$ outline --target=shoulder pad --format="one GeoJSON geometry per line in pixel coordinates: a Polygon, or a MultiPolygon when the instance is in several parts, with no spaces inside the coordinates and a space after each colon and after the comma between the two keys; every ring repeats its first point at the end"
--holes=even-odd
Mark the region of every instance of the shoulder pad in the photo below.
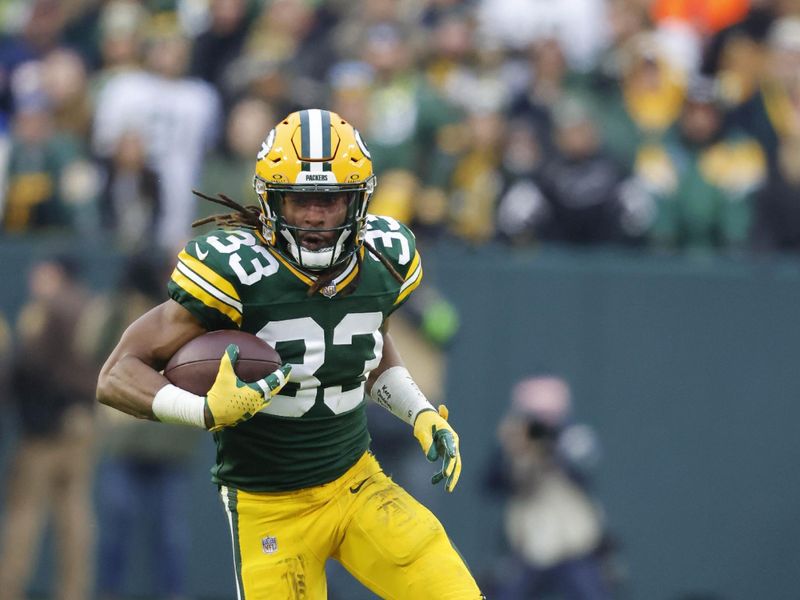
{"type": "Polygon", "coordinates": [[[258,244],[257,238],[247,230],[216,230],[190,240],[180,253],[169,284],[170,296],[195,314],[208,329],[230,328],[230,323],[238,327],[242,324],[242,305],[238,287],[238,280],[232,269],[230,255],[244,251],[258,244]]]}
{"type": "Polygon", "coordinates": [[[413,260],[416,253],[416,243],[414,235],[408,227],[391,217],[384,216],[368,215],[367,220],[365,238],[370,244],[384,256],[391,261],[401,274],[405,273],[413,260]]]}
{"type": "Polygon", "coordinates": [[[253,232],[246,229],[237,228],[235,229],[216,229],[194,238],[187,243],[184,251],[214,267],[221,264],[221,269],[230,272],[228,257],[234,253],[241,253],[261,244],[253,232]]]}
{"type": "Polygon", "coordinates": [[[420,255],[416,248],[416,241],[414,235],[408,227],[393,218],[385,216],[368,215],[365,236],[365,240],[369,243],[389,261],[404,281],[400,284],[396,305],[401,304],[419,284],[422,278],[422,267],[420,255]]]}

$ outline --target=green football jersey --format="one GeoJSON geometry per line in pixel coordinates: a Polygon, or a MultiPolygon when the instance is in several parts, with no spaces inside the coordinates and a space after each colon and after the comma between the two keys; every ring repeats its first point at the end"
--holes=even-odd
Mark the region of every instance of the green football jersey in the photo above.
{"type": "Polygon", "coordinates": [[[400,284],[379,261],[362,247],[332,283],[310,298],[308,292],[312,279],[244,229],[217,230],[191,240],[180,254],[168,286],[170,297],[188,309],[208,330],[239,329],[257,335],[273,346],[293,368],[289,382],[260,413],[239,425],[214,433],[218,453],[212,473],[213,482],[252,491],[292,490],[332,481],[350,468],[369,446],[365,407],[365,383],[370,371],[380,363],[383,346],[381,327],[385,319],[405,301],[422,280],[422,267],[412,231],[390,217],[368,216],[365,237],[394,267],[405,280],[400,284]]]}

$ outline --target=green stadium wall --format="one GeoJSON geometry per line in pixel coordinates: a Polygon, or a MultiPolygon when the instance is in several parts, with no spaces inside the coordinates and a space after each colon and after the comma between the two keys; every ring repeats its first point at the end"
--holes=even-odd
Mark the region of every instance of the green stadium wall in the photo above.
{"type": "MultiPolygon", "coordinates": [[[[425,496],[478,577],[486,577],[501,548],[502,501],[488,494],[483,483],[498,425],[516,379],[542,370],[561,374],[573,384],[576,419],[595,428],[603,452],[594,474],[595,491],[605,507],[609,527],[621,544],[618,560],[625,583],[618,598],[641,600],[677,600],[701,593],[728,600],[797,600],[800,588],[800,434],[800,261],[782,258],[647,257],[623,253],[557,250],[511,253],[504,249],[443,246],[424,251],[427,281],[444,292],[460,311],[461,327],[448,351],[447,394],[452,420],[461,437],[465,471],[452,497],[439,490],[425,496]]],[[[186,504],[193,530],[190,587],[193,597],[210,599],[235,597],[227,524],[207,473],[214,454],[210,441],[199,449],[192,473],[192,493],[186,504]]],[[[0,240],[0,309],[13,316],[25,296],[24,270],[33,258],[59,246],[49,241],[0,240]]],[[[98,289],[112,285],[121,260],[98,244],[84,247],[90,281],[98,289]]],[[[129,580],[132,594],[138,594],[149,567],[142,542],[129,580]]],[[[43,591],[49,583],[52,558],[47,542],[33,588],[43,591]]],[[[15,434],[9,424],[0,422],[0,463],[5,466],[15,434]]],[[[432,469],[419,454],[422,477],[432,469]]],[[[416,443],[409,434],[407,451],[416,443]]]]}

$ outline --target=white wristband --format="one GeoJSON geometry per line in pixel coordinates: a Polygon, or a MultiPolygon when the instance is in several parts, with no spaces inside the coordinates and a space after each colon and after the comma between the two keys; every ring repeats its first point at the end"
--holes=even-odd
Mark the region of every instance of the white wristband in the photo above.
{"type": "Polygon", "coordinates": [[[156,394],[152,402],[152,411],[159,421],[167,423],[191,425],[205,429],[205,398],[169,384],[161,388],[156,394]]]}
{"type": "Polygon", "coordinates": [[[395,366],[386,370],[378,377],[370,391],[370,396],[375,402],[388,410],[399,418],[413,426],[415,420],[420,411],[427,409],[435,410],[415,382],[405,367],[395,366]]]}

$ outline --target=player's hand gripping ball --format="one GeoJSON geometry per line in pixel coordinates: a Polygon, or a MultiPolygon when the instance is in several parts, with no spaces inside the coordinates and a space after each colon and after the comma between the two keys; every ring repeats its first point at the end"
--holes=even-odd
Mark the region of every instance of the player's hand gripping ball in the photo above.
{"type": "Polygon", "coordinates": [[[164,375],[174,385],[198,395],[205,396],[208,429],[213,431],[232,426],[250,418],[270,403],[272,397],[279,392],[288,380],[291,369],[289,364],[282,365],[277,351],[257,336],[243,332],[226,330],[208,333],[193,339],[176,352],[165,368],[164,375]]]}

